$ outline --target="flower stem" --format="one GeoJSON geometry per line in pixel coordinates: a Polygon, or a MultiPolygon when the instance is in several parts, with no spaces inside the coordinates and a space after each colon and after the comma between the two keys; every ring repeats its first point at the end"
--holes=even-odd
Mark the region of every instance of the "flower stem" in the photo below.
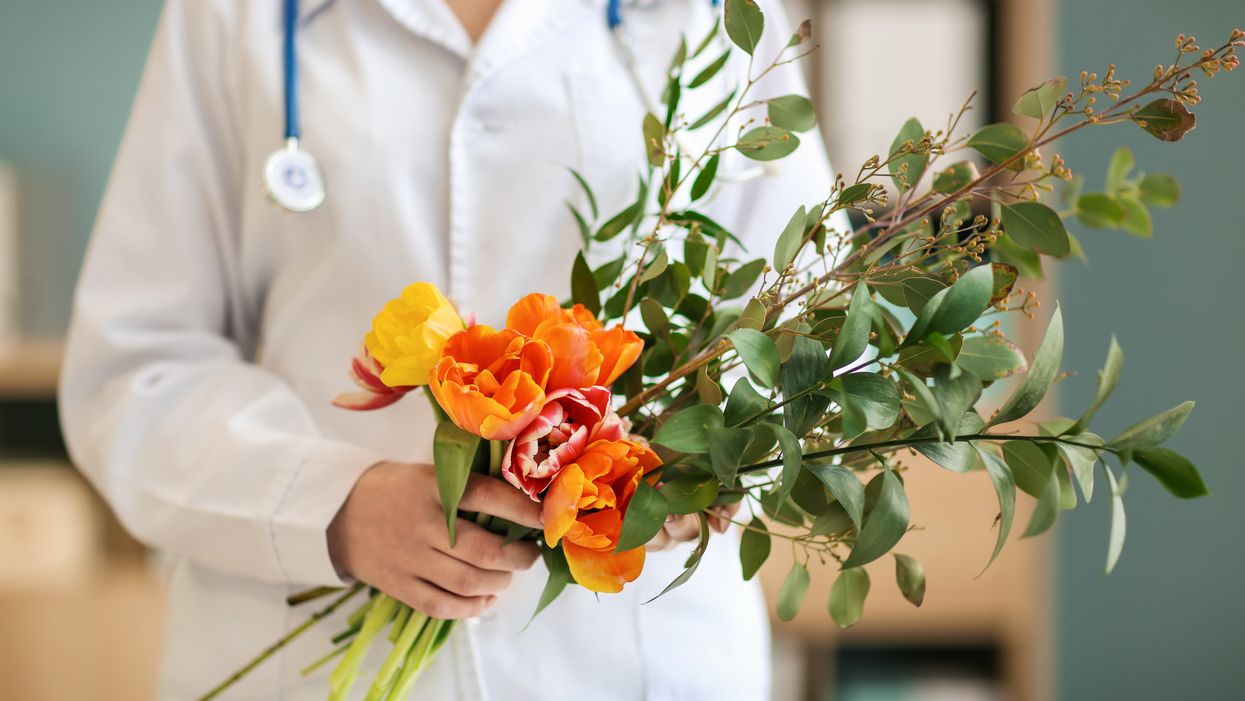
{"type": "Polygon", "coordinates": [[[409,612],[404,623],[401,617],[394,624],[394,630],[401,630],[390,653],[373,681],[364,701],[381,701],[386,695],[403,666],[405,660],[429,624],[429,617],[404,606],[405,611],[409,612]]]}
{"type": "Polygon", "coordinates": [[[360,583],[351,587],[326,607],[314,613],[304,622],[264,650],[252,660],[236,671],[214,688],[198,699],[198,701],[209,701],[217,697],[271,656],[283,648],[317,622],[333,613],[337,609],[358,593],[363,590],[364,585],[360,583]]]}
{"type": "Polygon", "coordinates": [[[398,605],[398,601],[382,593],[376,595],[375,602],[367,613],[360,631],[344,657],[330,677],[332,692],[328,701],[342,701],[348,695],[356,680],[364,658],[378,634],[392,620],[398,605]]]}

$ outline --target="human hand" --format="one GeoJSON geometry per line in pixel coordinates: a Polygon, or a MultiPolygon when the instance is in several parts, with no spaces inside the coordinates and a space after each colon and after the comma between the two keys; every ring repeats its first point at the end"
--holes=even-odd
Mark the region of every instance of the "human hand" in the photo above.
{"type": "MultiPolygon", "coordinates": [[[[536,543],[518,542],[503,546],[504,538],[460,517],[456,524],[456,544],[451,548],[433,466],[385,461],[367,469],[328,528],[329,555],[339,571],[375,587],[426,615],[441,619],[469,618],[480,614],[495,603],[497,595],[509,586],[513,572],[529,568],[540,554],[536,543]]],[[[459,506],[464,510],[487,513],[533,528],[541,528],[540,506],[500,479],[472,474],[459,506]]]]}
{"type": "MultiPolygon", "coordinates": [[[[699,533],[698,518],[693,514],[670,516],[660,533],[645,546],[649,552],[656,552],[669,549],[680,543],[698,539],[699,533]]],[[[716,533],[723,533],[730,527],[730,520],[740,508],[740,502],[722,505],[708,509],[707,514],[710,528],[716,533]]]]}

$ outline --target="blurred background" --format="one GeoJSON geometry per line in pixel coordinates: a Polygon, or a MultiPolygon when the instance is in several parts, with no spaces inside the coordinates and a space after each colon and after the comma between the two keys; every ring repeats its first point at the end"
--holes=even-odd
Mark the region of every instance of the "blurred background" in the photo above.
{"type": "MultiPolygon", "coordinates": [[[[1128,532],[1124,557],[1111,577],[1104,576],[1108,513],[1101,499],[1065,515],[1053,536],[1011,543],[991,570],[978,577],[993,541],[994,497],[987,480],[930,469],[908,473],[916,524],[901,549],[920,558],[930,579],[926,603],[919,611],[901,601],[887,560],[880,561],[862,624],[846,633],[835,630],[821,605],[831,578],[818,578],[797,621],[775,627],[776,699],[1118,699],[1239,698],[1245,685],[1239,630],[1245,623],[1245,550],[1236,499],[1245,487],[1233,422],[1243,384],[1230,360],[1245,344],[1245,324],[1230,306],[1245,248],[1245,226],[1235,210],[1243,191],[1245,85],[1235,76],[1203,83],[1198,128],[1178,146],[1156,142],[1131,124],[1064,142],[1061,149],[1092,188],[1102,182],[1108,157],[1119,143],[1131,146],[1140,169],[1174,173],[1184,184],[1184,201],[1155,215],[1153,240],[1141,241],[1118,232],[1075,229],[1090,262],[1067,262],[1040,285],[1048,309],[1061,299],[1069,338],[1064,365],[1070,372],[1048,413],[1075,413],[1089,401],[1112,333],[1118,337],[1126,356],[1125,381],[1099,418],[1106,434],[1189,398],[1199,407],[1172,447],[1198,463],[1214,496],[1193,503],[1174,500],[1150,479],[1134,479],[1127,494],[1128,532]]],[[[152,698],[162,625],[161,578],[150,554],[127,537],[68,463],[56,423],[55,380],[73,284],[161,4],[160,0],[30,2],[7,0],[0,7],[0,697],[22,701],[82,699],[141,701],[152,698]]],[[[1008,117],[1014,96],[1047,77],[1119,65],[1121,76],[1146,80],[1158,60],[1169,61],[1179,31],[1216,44],[1245,19],[1238,0],[790,0],[792,19],[813,18],[822,49],[808,69],[832,157],[845,169],[886,148],[915,105],[925,126],[940,126],[972,90],[980,94],[967,126],[1008,117]]],[[[775,557],[763,576],[774,592],[788,564],[775,557]]]]}

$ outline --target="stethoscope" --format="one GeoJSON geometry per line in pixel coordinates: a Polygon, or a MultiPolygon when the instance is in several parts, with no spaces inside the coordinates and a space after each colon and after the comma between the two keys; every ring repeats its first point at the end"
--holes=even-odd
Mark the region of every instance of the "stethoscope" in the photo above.
{"type": "MultiPolygon", "coordinates": [[[[292,212],[306,212],[316,209],[326,199],[325,180],[317,160],[300,144],[296,38],[299,15],[299,0],[284,0],[283,15],[283,53],[284,145],[269,155],[264,164],[264,182],[267,195],[278,205],[292,212]]],[[[606,10],[607,24],[635,90],[648,111],[656,114],[661,112],[644,84],[638,68],[638,61],[622,22],[622,0],[608,0],[606,10]]],[[[736,172],[719,171],[716,178],[719,182],[740,182],[755,179],[768,173],[766,166],[756,166],[736,172]]],[[[721,0],[710,0],[716,10],[721,0]]]]}

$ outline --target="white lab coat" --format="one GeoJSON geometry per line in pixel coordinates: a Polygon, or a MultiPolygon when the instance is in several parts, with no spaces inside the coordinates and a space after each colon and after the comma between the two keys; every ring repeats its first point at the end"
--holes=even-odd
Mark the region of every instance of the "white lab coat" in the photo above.
{"type": "MultiPolygon", "coordinates": [[[[603,208],[614,212],[628,203],[642,159],[641,106],[605,26],[604,0],[508,0],[476,47],[439,0],[349,0],[305,2],[298,50],[303,145],[321,161],[328,199],[313,213],[290,213],[267,201],[260,177],[265,156],[282,142],[281,3],[276,0],[171,0],[164,12],[79,282],[61,392],[64,428],[72,456],[135,536],[170,555],[169,610],[160,699],[195,699],[316,608],[288,609],[283,597],[309,586],[341,583],[327,555],[325,529],[361,472],[381,459],[430,461],[432,418],[418,397],[373,414],[332,408],[330,398],[350,387],[346,366],[377,309],[412,281],[432,281],[483,323],[499,325],[512,301],[533,290],[564,296],[580,236],[563,202],[586,202],[565,167],[576,166],[594,185],[603,208]]],[[[573,587],[521,634],[546,576],[540,565],[520,576],[491,613],[456,634],[417,686],[419,699],[762,699],[768,696],[768,632],[759,588],[741,581],[735,535],[716,537],[693,580],[657,602],[641,607],[680,571],[687,549],[651,555],[642,578],[619,595],[599,597],[573,587]]],[[[795,207],[823,199],[831,183],[820,140],[811,133],[775,177],[723,188],[710,211],[765,253],[795,207]]],[[[714,21],[709,0],[657,0],[623,7],[642,70],[654,100],[681,31],[695,43],[714,21]]],[[[228,699],[321,699],[329,668],[303,679],[298,670],[327,650],[341,615],[321,624],[236,686],[228,699]]],[[[758,56],[774,56],[791,32],[775,3],[764,2],[769,28],[758,56]]],[[[774,73],[758,94],[804,92],[796,67],[774,73]]],[[[692,119],[725,94],[724,77],[685,108],[692,119]]]]}

